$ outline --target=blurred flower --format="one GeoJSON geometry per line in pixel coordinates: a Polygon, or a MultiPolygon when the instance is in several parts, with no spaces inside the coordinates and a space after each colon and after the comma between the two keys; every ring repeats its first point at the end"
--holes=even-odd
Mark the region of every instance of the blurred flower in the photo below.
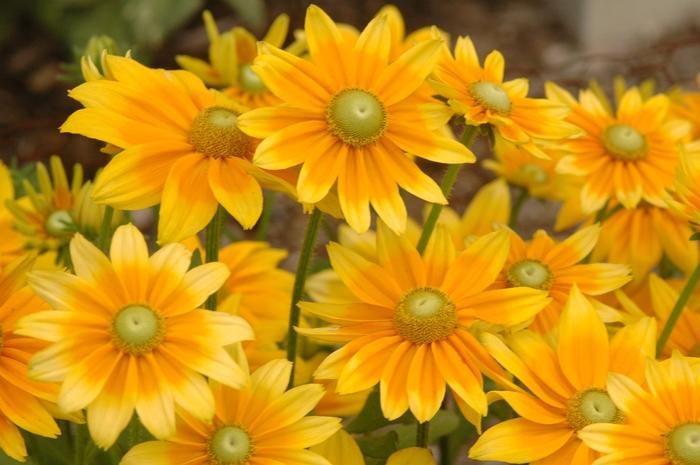
{"type": "Polygon", "coordinates": [[[365,465],[365,461],[361,451],[351,434],[342,429],[340,429],[333,435],[321,443],[310,448],[311,451],[316,453],[327,459],[332,465],[365,465]]]}
{"type": "Polygon", "coordinates": [[[431,450],[427,448],[417,447],[409,447],[395,452],[390,456],[386,463],[388,465],[438,465],[432,454],[431,450]]]}
{"type": "Polygon", "coordinates": [[[393,62],[389,60],[391,35],[384,16],[373,18],[354,43],[344,40],[335,23],[319,8],[313,5],[307,9],[306,32],[311,58],[310,62],[268,45],[255,61],[254,70],[271,90],[286,103],[282,106],[253,110],[240,117],[240,128],[251,136],[265,138],[258,147],[254,157],[254,164],[264,169],[281,169],[302,165],[297,185],[299,200],[305,203],[318,203],[336,184],[341,209],[349,225],[358,232],[365,232],[370,226],[370,205],[393,230],[401,232],[406,228],[406,210],[398,186],[429,202],[447,203],[440,189],[403,151],[441,163],[463,163],[473,161],[474,155],[457,141],[437,135],[436,131],[449,120],[450,114],[441,102],[426,104],[416,93],[437,60],[440,40],[421,41],[393,62]]]}
{"type": "Polygon", "coordinates": [[[576,128],[562,120],[569,113],[566,107],[556,102],[545,99],[535,99],[527,97],[529,85],[527,80],[523,78],[503,82],[505,60],[500,52],[492,51],[486,58],[482,68],[470,37],[458,37],[454,57],[445,49],[445,59],[439,62],[434,74],[436,78],[429,81],[440,95],[448,99],[448,103],[457,114],[463,115],[467,124],[476,126],[489,124],[497,134],[507,140],[516,144],[535,156],[543,158],[548,157],[537,145],[537,139],[558,140],[577,133],[576,128]]]}
{"type": "Polygon", "coordinates": [[[96,182],[93,194],[95,201],[128,210],[141,209],[161,203],[157,240],[162,243],[178,241],[203,229],[213,216],[219,203],[246,229],[253,227],[262,212],[262,186],[293,193],[293,187],[281,178],[267,173],[249,162],[257,142],[238,130],[237,124],[242,108],[215,92],[210,92],[197,77],[186,71],[169,71],[148,68],[131,59],[108,55],[104,61],[116,80],[100,80],[87,82],[73,89],[69,95],[87,107],[73,113],[61,127],[61,131],[82,134],[125,149],[111,159],[96,182]]]}
{"type": "Polygon", "coordinates": [[[223,313],[198,309],[209,295],[220,288],[230,273],[222,263],[210,263],[188,270],[192,255],[181,244],[169,244],[149,258],[146,244],[140,232],[132,224],[117,228],[112,240],[110,259],[78,233],[71,242],[71,257],[76,273],[35,271],[28,276],[32,289],[54,309],[32,314],[18,322],[18,333],[49,341],[52,345],[33,356],[29,373],[34,379],[62,383],[57,403],[62,410],[70,412],[86,408],[88,426],[95,443],[105,449],[112,445],[131,418],[135,409],[143,425],[156,437],[168,437],[175,433],[175,404],[205,422],[214,415],[214,400],[203,376],[236,387],[245,385],[248,376],[228,355],[223,346],[252,338],[252,329],[243,319],[223,313]]]}
{"type": "Polygon", "coordinates": [[[291,363],[284,360],[273,360],[252,373],[250,385],[239,390],[213,383],[212,388],[216,402],[216,414],[212,422],[205,422],[184,411],[179,417],[177,433],[166,441],[150,441],[136,445],[122,458],[121,465],[161,464],[178,465],[185,463],[237,464],[308,464],[331,465],[317,453],[304,449],[323,442],[337,432],[341,427],[339,418],[316,416],[307,416],[313,409],[323,394],[323,388],[317,384],[309,384],[286,390],[291,372],[291,363]]]}
{"type": "Polygon", "coordinates": [[[622,373],[642,382],[647,358],[654,356],[655,328],[653,319],[647,318],[620,330],[610,341],[605,325],[584,295],[574,285],[561,317],[556,351],[552,349],[542,337],[528,331],[513,334],[507,340],[508,345],[493,335],[484,335],[482,339],[491,354],[525,386],[514,391],[493,391],[489,393],[490,400],[504,399],[520,417],[499,423],[487,430],[470,450],[470,457],[479,460],[492,460],[513,463],[591,465],[597,456],[576,436],[580,430],[590,424],[621,423],[628,412],[620,412],[613,401],[615,397],[605,389],[608,373],[622,373]]]}
{"type": "Polygon", "coordinates": [[[675,189],[666,199],[670,207],[682,214],[689,220],[697,226],[700,226],[700,140],[696,140],[683,146],[681,153],[680,163],[676,173],[676,178],[673,186],[675,189]]]}
{"type": "Polygon", "coordinates": [[[572,154],[561,158],[557,171],[585,177],[585,181],[580,194],[582,210],[586,213],[593,213],[603,208],[610,200],[616,200],[627,208],[634,208],[643,200],[655,206],[664,207],[664,191],[672,183],[678,160],[679,143],[688,136],[690,127],[687,122],[668,118],[669,101],[667,96],[659,94],[645,100],[637,88],[628,89],[621,98],[617,111],[613,114],[592,90],[581,90],[578,101],[564,89],[550,82],[546,87],[548,97],[569,107],[572,111],[566,120],[584,131],[582,136],[567,142],[566,147],[572,154]]]}
{"type": "Polygon", "coordinates": [[[24,237],[13,227],[14,217],[12,213],[6,206],[7,203],[14,201],[15,195],[12,177],[8,168],[0,159],[0,237],[2,237],[2,241],[0,241],[0,267],[21,256],[24,252],[24,237]]]}
{"type": "Polygon", "coordinates": [[[334,325],[329,327],[312,329],[298,328],[299,333],[324,341],[347,343],[326,358],[313,375],[320,379],[337,379],[337,392],[345,394],[364,390],[380,383],[382,413],[389,419],[396,419],[409,409],[421,423],[430,420],[440,407],[447,385],[463,402],[480,415],[485,415],[487,408],[481,371],[497,368],[468,329],[474,321],[481,320],[496,324],[513,325],[529,319],[549,302],[542,291],[526,288],[487,290],[499,273],[508,254],[508,232],[502,231],[483,236],[458,255],[446,230],[439,226],[422,257],[405,236],[397,236],[380,221],[377,234],[377,262],[369,261],[347,248],[331,242],[328,249],[332,267],[354,295],[354,301],[339,304],[303,302],[301,309],[334,325]]]}

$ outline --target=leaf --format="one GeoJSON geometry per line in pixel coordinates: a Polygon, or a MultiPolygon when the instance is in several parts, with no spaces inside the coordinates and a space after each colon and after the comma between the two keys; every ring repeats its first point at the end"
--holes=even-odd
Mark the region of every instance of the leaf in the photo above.
{"type": "Polygon", "coordinates": [[[350,434],[359,433],[364,433],[372,431],[388,425],[392,423],[383,416],[380,403],[380,395],[378,389],[374,389],[368,397],[360,413],[347,425],[346,429],[350,434]]]}
{"type": "Polygon", "coordinates": [[[398,442],[399,438],[396,431],[391,431],[381,436],[357,438],[357,443],[365,456],[371,458],[385,460],[394,452],[398,449],[398,442]]]}
{"type": "MultiPolygon", "coordinates": [[[[429,443],[433,443],[440,438],[449,434],[458,428],[459,424],[459,417],[454,411],[440,410],[433,418],[430,423],[428,438],[429,438],[429,443]]],[[[399,437],[399,449],[415,446],[417,427],[416,423],[398,426],[395,430],[399,437]]]]}
{"type": "Polygon", "coordinates": [[[689,239],[691,241],[695,241],[700,240],[700,232],[696,232],[692,234],[689,239]]]}

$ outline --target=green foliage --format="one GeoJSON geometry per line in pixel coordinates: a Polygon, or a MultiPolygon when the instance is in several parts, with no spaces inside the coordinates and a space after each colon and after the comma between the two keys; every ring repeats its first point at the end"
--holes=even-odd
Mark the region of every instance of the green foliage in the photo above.
{"type": "Polygon", "coordinates": [[[246,23],[254,30],[261,31],[266,22],[266,10],[264,0],[224,0],[242,19],[246,23]]]}

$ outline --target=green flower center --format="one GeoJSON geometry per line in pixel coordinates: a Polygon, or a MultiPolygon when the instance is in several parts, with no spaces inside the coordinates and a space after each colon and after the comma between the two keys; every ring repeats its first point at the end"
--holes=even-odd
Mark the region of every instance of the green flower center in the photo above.
{"type": "Polygon", "coordinates": [[[75,231],[75,224],[71,215],[67,210],[57,210],[49,215],[45,223],[46,231],[53,236],[60,236],[71,233],[75,231]]]}
{"type": "Polygon", "coordinates": [[[455,307],[446,294],[438,289],[430,288],[418,288],[410,291],[403,297],[396,308],[393,320],[397,332],[408,341],[417,344],[431,343],[445,338],[452,334],[457,327],[458,323],[455,307]]]}
{"type": "Polygon", "coordinates": [[[647,153],[647,142],[645,136],[634,128],[625,124],[614,124],[605,129],[603,136],[603,144],[612,157],[625,161],[633,161],[643,159],[647,153]]]}
{"type": "Polygon", "coordinates": [[[347,144],[356,147],[364,146],[374,142],[382,136],[387,126],[387,116],[384,106],[375,95],[363,89],[352,88],[341,91],[332,98],[327,110],[326,118],[331,133],[347,144]]]}
{"type": "Polygon", "coordinates": [[[531,185],[542,184],[548,181],[549,176],[543,168],[533,163],[525,163],[519,167],[514,177],[521,183],[525,185],[531,185]]]}
{"type": "Polygon", "coordinates": [[[598,423],[620,423],[622,420],[622,416],[606,391],[598,389],[591,389],[578,393],[567,402],[567,420],[571,427],[577,431],[588,425],[598,423]]]}
{"type": "Polygon", "coordinates": [[[252,146],[252,139],[237,128],[237,113],[227,108],[214,106],[203,109],[193,120],[189,133],[189,141],[197,152],[212,158],[243,157],[250,153],[252,146]]]}
{"type": "Polygon", "coordinates": [[[668,457],[673,465],[700,465],[700,423],[686,423],[678,426],[671,431],[666,437],[666,453],[668,457]]]}
{"type": "Polygon", "coordinates": [[[481,105],[494,112],[501,114],[506,114],[510,113],[512,106],[510,98],[500,85],[484,81],[472,83],[469,87],[469,92],[474,99],[481,105]]]}
{"type": "Polygon", "coordinates": [[[247,462],[253,450],[252,442],[247,432],[243,429],[237,426],[224,426],[216,431],[209,442],[208,452],[216,465],[241,465],[247,462]]]}
{"type": "Polygon", "coordinates": [[[238,77],[239,85],[245,92],[253,94],[265,92],[267,89],[264,83],[257,73],[254,72],[250,64],[244,64],[240,66],[238,77]]]}
{"type": "Polygon", "coordinates": [[[163,318],[150,308],[145,306],[136,304],[125,307],[118,312],[115,317],[112,324],[112,333],[114,342],[123,352],[135,355],[140,355],[144,353],[149,352],[162,341],[165,331],[163,318]]]}
{"type": "Polygon", "coordinates": [[[548,267],[538,260],[529,260],[525,259],[514,264],[507,270],[506,275],[507,280],[511,286],[516,287],[524,286],[544,290],[551,288],[552,284],[552,275],[548,267]]]}

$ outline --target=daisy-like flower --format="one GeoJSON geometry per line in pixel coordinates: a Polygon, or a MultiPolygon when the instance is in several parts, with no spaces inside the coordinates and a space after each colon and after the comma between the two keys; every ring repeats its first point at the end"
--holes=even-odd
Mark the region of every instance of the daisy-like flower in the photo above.
{"type": "Polygon", "coordinates": [[[483,391],[482,370],[497,378],[499,369],[469,330],[473,322],[480,321],[504,325],[523,323],[546,306],[549,300],[543,291],[522,287],[507,289],[487,290],[497,277],[507,257],[509,235],[507,231],[493,232],[478,239],[458,255],[447,230],[439,225],[422,257],[405,236],[396,235],[380,222],[377,234],[377,262],[369,261],[356,253],[335,243],[330,244],[328,250],[332,266],[355,297],[346,303],[304,302],[300,308],[334,325],[329,327],[312,329],[298,328],[299,333],[325,341],[347,343],[326,358],[315,372],[315,377],[321,379],[337,379],[337,393],[351,393],[367,389],[379,383],[382,412],[387,419],[396,419],[409,409],[421,423],[430,420],[439,409],[448,385],[460,400],[479,416],[487,413],[486,396],[483,391]]]}
{"type": "Polygon", "coordinates": [[[693,232],[686,219],[674,209],[659,207],[643,203],[632,209],[620,209],[602,223],[600,237],[592,253],[592,260],[630,264],[635,283],[640,283],[654,267],[658,265],[664,256],[685,273],[690,274],[698,262],[698,250],[697,243],[689,240],[693,232]]]}
{"type": "Polygon", "coordinates": [[[169,71],[148,68],[131,59],[117,56],[105,56],[105,65],[113,79],[103,79],[86,82],[72,90],[69,95],[87,107],[74,112],[61,127],[62,131],[85,135],[125,149],[112,158],[97,180],[93,194],[95,201],[126,210],[141,209],[161,203],[158,238],[161,243],[181,240],[203,229],[213,216],[219,203],[245,228],[252,228],[262,212],[262,186],[294,193],[292,186],[281,179],[253,166],[249,161],[257,142],[237,129],[237,121],[242,108],[221,95],[207,89],[197,77],[186,71],[169,71]]]}
{"type": "MultiPolygon", "coordinates": [[[[376,16],[386,15],[386,20],[391,32],[391,43],[390,60],[394,60],[417,43],[427,40],[435,39],[435,31],[434,26],[423,27],[411,32],[407,34],[404,20],[400,11],[395,5],[386,4],[377,12],[376,16]]],[[[445,42],[449,42],[449,35],[445,32],[438,29],[437,32],[445,42]]]]}
{"type": "Polygon", "coordinates": [[[250,386],[237,390],[217,384],[212,385],[216,403],[216,414],[212,422],[203,422],[186,413],[180,415],[177,433],[166,441],[150,441],[135,446],[122,458],[121,465],[177,465],[190,464],[213,465],[265,465],[269,464],[302,465],[332,465],[329,461],[317,453],[305,449],[322,442],[337,432],[341,427],[339,418],[318,416],[307,416],[323,395],[323,388],[317,384],[308,384],[285,391],[291,374],[291,364],[284,360],[273,360],[252,373],[250,386]]]}
{"type": "Polygon", "coordinates": [[[6,207],[6,202],[12,202],[15,197],[14,187],[10,171],[6,165],[0,159],[0,235],[3,239],[0,242],[0,267],[19,257],[24,253],[24,238],[14,227],[14,218],[12,214],[6,207]]]}
{"type": "Polygon", "coordinates": [[[544,230],[537,231],[530,242],[526,244],[515,232],[511,232],[510,250],[509,255],[499,279],[494,283],[494,287],[513,287],[524,286],[547,291],[552,300],[549,305],[536,315],[531,327],[535,331],[544,334],[556,327],[562,310],[574,285],[584,294],[594,296],[604,294],[619,288],[631,280],[628,266],[622,264],[600,263],[582,263],[594,247],[599,237],[600,227],[596,224],[582,229],[559,243],[554,242],[544,230]]]}
{"type": "Polygon", "coordinates": [[[431,450],[427,448],[417,447],[408,447],[395,452],[389,457],[386,463],[388,465],[438,465],[432,454],[431,450]]]}
{"type": "Polygon", "coordinates": [[[567,148],[572,154],[561,159],[558,167],[559,171],[585,177],[585,181],[580,194],[582,210],[586,213],[592,213],[601,209],[609,200],[615,200],[627,208],[634,208],[643,200],[653,205],[665,207],[664,197],[665,189],[672,184],[679,154],[679,142],[688,135],[690,125],[686,122],[669,118],[669,98],[660,94],[644,100],[637,88],[628,89],[620,99],[617,111],[613,115],[592,90],[581,90],[578,101],[568,92],[552,83],[548,83],[546,87],[548,97],[568,106],[572,111],[566,120],[584,131],[581,137],[568,141],[567,148]]]}
{"type": "Polygon", "coordinates": [[[610,375],[607,385],[607,390],[616,407],[625,417],[624,424],[593,424],[580,431],[578,436],[590,447],[604,455],[593,463],[599,465],[631,465],[638,464],[671,465],[692,465],[700,463],[700,407],[697,401],[700,396],[700,380],[689,359],[676,352],[671,359],[663,362],[649,361],[646,372],[646,387],[641,380],[631,379],[623,374],[615,373],[610,375]]]}
{"type": "Polygon", "coordinates": [[[33,354],[47,346],[46,342],[16,333],[18,319],[43,310],[47,306],[24,285],[26,274],[32,266],[33,257],[24,257],[15,260],[6,266],[0,267],[0,448],[9,456],[18,461],[23,461],[27,454],[25,443],[19,428],[41,436],[54,437],[59,435],[60,431],[46,406],[46,402],[55,402],[58,390],[56,384],[39,382],[28,378],[27,371],[28,363],[33,354]]]}
{"type": "Polygon", "coordinates": [[[700,140],[696,140],[683,146],[680,163],[676,175],[673,194],[666,200],[671,207],[682,214],[689,220],[696,225],[700,225],[700,140]]]}
{"type": "Polygon", "coordinates": [[[547,158],[547,156],[535,143],[538,139],[549,140],[557,140],[571,136],[577,132],[576,128],[563,121],[569,110],[564,105],[545,99],[527,98],[529,86],[528,81],[523,78],[503,82],[505,62],[502,53],[493,50],[486,58],[482,67],[470,37],[459,37],[455,49],[454,57],[445,49],[445,59],[441,60],[435,71],[435,78],[429,81],[440,95],[448,99],[448,103],[457,114],[463,115],[467,123],[475,126],[489,124],[498,135],[520,146],[525,150],[538,157],[547,158]]]}
{"type": "Polygon", "coordinates": [[[381,219],[396,231],[404,231],[406,224],[406,210],[398,186],[426,201],[445,204],[446,200],[436,183],[421,171],[405,152],[434,161],[445,163],[474,162],[474,154],[454,139],[440,136],[436,133],[449,119],[450,111],[441,102],[426,103],[418,92],[437,59],[441,41],[436,39],[420,42],[393,61],[389,59],[391,35],[384,16],[374,18],[356,39],[343,37],[335,23],[319,8],[313,5],[307,11],[305,28],[311,61],[304,60],[270,45],[265,45],[253,68],[269,89],[285,103],[281,106],[250,111],[239,118],[240,128],[253,137],[265,138],[258,147],[253,162],[261,168],[277,170],[302,165],[297,184],[299,201],[313,204],[324,198],[335,185],[341,209],[349,225],[358,232],[366,231],[370,224],[370,203],[381,219]]]}
{"type": "MultiPolygon", "coordinates": [[[[538,465],[591,465],[597,455],[576,436],[587,425],[603,423],[621,423],[628,413],[619,411],[606,388],[608,372],[622,373],[636,380],[642,381],[647,357],[653,357],[656,331],[654,320],[647,318],[622,329],[610,340],[605,325],[587,298],[574,286],[562,315],[559,327],[558,344],[554,351],[540,335],[527,331],[515,333],[507,339],[509,347],[496,336],[485,334],[482,339],[492,355],[526,387],[511,391],[491,391],[490,400],[503,399],[520,417],[499,423],[487,430],[470,450],[469,454],[472,459],[538,465]]],[[[619,465],[624,462],[604,462],[619,465]]]]}
{"type": "Polygon", "coordinates": [[[209,295],[218,290],[228,277],[226,266],[220,263],[210,263],[188,270],[192,254],[181,244],[168,244],[149,258],[146,243],[140,232],[131,224],[116,229],[111,246],[110,259],[79,234],[69,244],[75,273],[35,271],[29,275],[30,286],[54,309],[25,316],[18,324],[17,333],[49,341],[50,345],[35,355],[30,364],[29,375],[35,379],[62,383],[56,404],[64,411],[71,412],[86,408],[89,431],[97,444],[105,449],[111,446],[128,423],[135,409],[144,426],[156,437],[167,437],[175,433],[175,404],[203,421],[210,420],[214,413],[214,400],[203,376],[234,387],[241,387],[247,382],[247,375],[223,348],[235,342],[252,338],[252,329],[241,317],[199,309],[209,295]]]}
{"type": "MultiPolygon", "coordinates": [[[[279,104],[280,100],[272,94],[252,68],[253,61],[257,55],[257,39],[248,31],[241,27],[235,27],[224,33],[220,33],[210,11],[204,11],[203,17],[209,42],[209,62],[186,55],[178,55],[174,58],[181,67],[195,74],[208,86],[222,89],[225,94],[249,108],[257,108],[279,104]]],[[[272,23],[268,31],[262,40],[276,47],[281,48],[287,36],[289,24],[289,16],[281,13],[272,23]]],[[[289,47],[297,54],[304,49],[296,43],[289,47]]]]}

